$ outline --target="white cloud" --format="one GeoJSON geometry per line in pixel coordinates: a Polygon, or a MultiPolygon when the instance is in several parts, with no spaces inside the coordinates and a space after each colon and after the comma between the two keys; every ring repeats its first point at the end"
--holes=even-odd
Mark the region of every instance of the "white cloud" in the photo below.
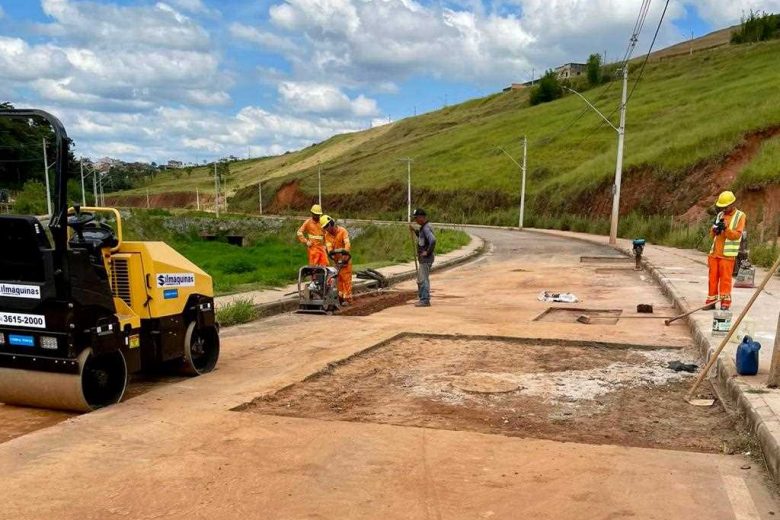
{"type": "Polygon", "coordinates": [[[352,100],[336,86],[311,82],[298,82],[286,81],[281,83],[278,88],[282,100],[292,111],[300,113],[310,113],[328,115],[351,115],[357,117],[369,117],[379,115],[379,110],[376,101],[360,95],[352,100]]]}
{"type": "Polygon", "coordinates": [[[237,39],[246,41],[257,45],[265,50],[272,51],[277,51],[285,53],[295,52],[295,45],[289,40],[283,36],[266,31],[263,31],[253,27],[239,23],[232,23],[229,29],[230,35],[237,39]]]}
{"type": "Polygon", "coordinates": [[[750,12],[751,10],[759,12],[764,11],[768,13],[776,13],[780,12],[780,0],[699,0],[696,4],[699,14],[706,20],[718,25],[733,24],[738,23],[742,15],[750,12]]]}
{"type": "Polygon", "coordinates": [[[139,7],[64,0],[42,0],[43,11],[53,21],[36,27],[40,33],[51,38],[49,42],[32,44],[19,38],[0,37],[0,92],[11,92],[30,87],[45,101],[104,110],[145,110],[169,102],[182,102],[205,105],[225,104],[229,102],[230,79],[220,69],[220,57],[212,47],[209,34],[195,22],[164,3],[139,7]]]}

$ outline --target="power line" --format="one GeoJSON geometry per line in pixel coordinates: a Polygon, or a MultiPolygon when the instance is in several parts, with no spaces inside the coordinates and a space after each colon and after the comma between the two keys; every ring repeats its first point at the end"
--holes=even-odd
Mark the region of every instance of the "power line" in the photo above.
{"type": "MultiPolygon", "coordinates": [[[[670,2],[669,0],[666,0],[665,5],[658,23],[650,46],[641,66],[639,73],[627,97],[626,104],[630,99],[643,75],[644,70],[655,43],[670,2]]],[[[601,121],[591,132],[578,142],[576,146],[580,146],[592,137],[592,135],[601,129],[605,125],[604,121],[601,121]]],[[[620,109],[620,104],[606,117],[609,119],[620,109]]]]}
{"type": "MultiPolygon", "coordinates": [[[[651,0],[643,0],[625,52],[620,66],[625,67],[630,59],[638,41],[638,37],[642,30],[650,8],[651,0]]],[[[569,130],[590,110],[586,105],[582,111],[569,122],[551,136],[549,136],[537,139],[534,144],[539,145],[545,142],[550,142],[569,130]]],[[[604,90],[603,95],[608,93],[616,81],[611,81],[604,90]]],[[[615,111],[613,111],[608,118],[614,115],[615,111]]],[[[603,124],[603,120],[598,127],[599,129],[603,124]]]]}

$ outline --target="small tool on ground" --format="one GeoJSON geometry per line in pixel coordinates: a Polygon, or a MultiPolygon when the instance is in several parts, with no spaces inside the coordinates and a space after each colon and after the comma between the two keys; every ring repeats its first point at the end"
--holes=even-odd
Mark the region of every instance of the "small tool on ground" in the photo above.
{"type": "Polygon", "coordinates": [[[766,274],[760,285],[756,289],[747,304],[731,327],[719,346],[710,358],[707,364],[701,372],[685,398],[688,403],[697,406],[709,406],[714,403],[714,400],[708,399],[691,399],[695,392],[714,364],[732,336],[735,333],[743,319],[747,314],[758,297],[772,277],[780,267],[780,255],[766,274]]]}
{"type": "Polygon", "coordinates": [[[679,315],[673,317],[664,321],[664,324],[668,326],[675,321],[684,318],[697,312],[712,307],[712,304],[706,304],[699,307],[679,315]]]}

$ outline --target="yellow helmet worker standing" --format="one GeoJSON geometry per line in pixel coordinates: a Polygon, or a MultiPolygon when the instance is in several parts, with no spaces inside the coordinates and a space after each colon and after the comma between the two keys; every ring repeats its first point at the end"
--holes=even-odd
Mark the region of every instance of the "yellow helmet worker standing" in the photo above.
{"type": "Polygon", "coordinates": [[[746,224],[746,214],[735,207],[736,197],[732,191],[724,191],[719,196],[715,204],[719,211],[709,233],[713,241],[708,257],[709,279],[708,295],[705,303],[710,305],[711,310],[719,300],[721,310],[730,310],[731,302],[732,276],[736,259],[746,224]]]}
{"type": "Polygon", "coordinates": [[[310,210],[311,218],[307,219],[300,227],[297,232],[297,239],[302,243],[306,244],[308,251],[308,265],[318,265],[327,266],[328,262],[324,242],[323,231],[319,222],[323,212],[319,204],[314,204],[310,210]]]}
{"type": "Polygon", "coordinates": [[[333,253],[334,259],[340,266],[338,277],[338,285],[339,299],[342,304],[347,304],[351,302],[352,298],[352,268],[351,255],[346,255],[341,252],[349,253],[351,249],[350,241],[348,232],[345,227],[337,225],[334,219],[327,215],[323,215],[320,219],[320,224],[324,232],[326,248],[328,253],[333,253]]]}

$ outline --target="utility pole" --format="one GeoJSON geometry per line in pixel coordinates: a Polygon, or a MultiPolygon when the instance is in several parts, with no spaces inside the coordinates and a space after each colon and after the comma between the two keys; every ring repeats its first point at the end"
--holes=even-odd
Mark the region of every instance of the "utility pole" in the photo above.
{"type": "Polygon", "coordinates": [[[411,164],[414,160],[410,158],[403,158],[398,161],[406,162],[407,166],[407,211],[407,221],[411,223],[411,164]]]}
{"type": "Polygon", "coordinates": [[[261,215],[263,214],[263,210],[262,189],[262,183],[260,180],[258,183],[258,192],[259,210],[259,214],[261,215]]]}
{"type": "Polygon", "coordinates": [[[217,165],[215,160],[214,164],[214,168],[215,190],[215,213],[217,218],[219,218],[219,182],[217,172],[217,165]]]}
{"type": "Polygon", "coordinates": [[[84,181],[83,159],[84,158],[81,158],[80,161],[80,170],[81,180],[82,202],[82,206],[86,206],[85,184],[84,181]]]}
{"type": "Polygon", "coordinates": [[[196,207],[197,211],[200,211],[200,205],[199,194],[199,190],[197,186],[196,187],[196,207]]]}
{"type": "Polygon", "coordinates": [[[516,161],[506,150],[498,146],[497,149],[504,153],[514,164],[520,168],[521,172],[521,185],[520,206],[518,223],[521,230],[523,228],[525,191],[525,185],[526,173],[527,139],[525,135],[523,138],[523,163],[521,164],[516,161]]]}
{"type": "Polygon", "coordinates": [[[535,68],[532,68],[532,74],[531,83],[532,87],[534,85],[535,75],[535,68]]]}
{"type": "Polygon", "coordinates": [[[321,175],[321,164],[319,160],[318,162],[318,203],[321,207],[322,203],[322,194],[321,175]]]}
{"type": "Polygon", "coordinates": [[[523,155],[522,170],[521,193],[520,202],[519,225],[519,229],[523,230],[524,220],[525,196],[526,185],[526,181],[527,149],[527,136],[523,136],[523,155]]]}
{"type": "Polygon", "coordinates": [[[693,46],[694,32],[695,31],[691,30],[690,50],[689,56],[693,54],[693,46]]]}
{"type": "Polygon", "coordinates": [[[613,200],[612,203],[609,244],[613,245],[616,244],[618,226],[620,203],[620,196],[624,143],[628,79],[628,66],[626,62],[623,67],[623,81],[620,111],[620,120],[618,128],[580,93],[568,87],[563,88],[578,96],[606,122],[618,135],[618,141],[614,183],[612,189],[613,200]]]}
{"type": "Polygon", "coordinates": [[[50,218],[52,215],[52,205],[50,189],[49,170],[49,164],[47,158],[46,140],[44,137],[42,140],[43,148],[43,152],[45,180],[45,184],[47,200],[47,214],[50,218]]]}
{"type": "Polygon", "coordinates": [[[150,206],[149,191],[147,187],[146,192],[146,205],[147,209],[151,207],[150,206]]]}
{"type": "Polygon", "coordinates": [[[93,165],[92,173],[93,181],[93,202],[95,206],[99,205],[97,186],[97,170],[95,170],[93,165]]]}
{"type": "Polygon", "coordinates": [[[613,188],[613,200],[609,243],[612,245],[616,244],[620,205],[620,198],[624,144],[625,126],[626,112],[628,77],[628,63],[623,65],[623,84],[620,111],[620,120],[618,130],[618,144],[615,175],[615,182],[613,188]]]}

